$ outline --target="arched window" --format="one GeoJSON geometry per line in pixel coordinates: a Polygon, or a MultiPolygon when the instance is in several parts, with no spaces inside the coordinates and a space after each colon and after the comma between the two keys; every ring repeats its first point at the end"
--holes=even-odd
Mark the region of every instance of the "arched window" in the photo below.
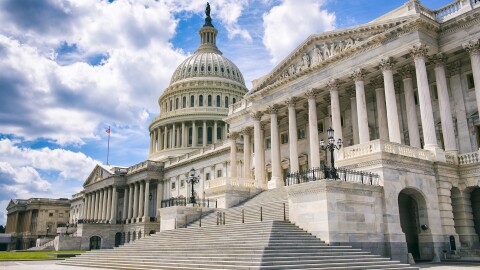
{"type": "Polygon", "coordinates": [[[185,95],[182,100],[182,108],[186,108],[186,103],[187,99],[185,95]]]}
{"type": "Polygon", "coordinates": [[[212,96],[210,95],[209,94],[207,100],[207,104],[210,108],[212,105],[212,96]]]}
{"type": "Polygon", "coordinates": [[[219,103],[221,103],[221,99],[220,95],[217,95],[216,100],[216,106],[219,107],[222,105],[219,103]]]}
{"type": "Polygon", "coordinates": [[[189,127],[188,132],[188,143],[190,146],[193,142],[192,140],[193,138],[193,132],[192,127],[189,127]]]}
{"type": "Polygon", "coordinates": [[[199,106],[203,106],[203,95],[200,95],[199,98],[199,106]]]}
{"type": "Polygon", "coordinates": [[[170,100],[170,111],[172,111],[173,107],[173,100],[170,100]]]}
{"type": "Polygon", "coordinates": [[[207,130],[207,144],[212,144],[213,142],[213,129],[212,127],[208,127],[207,130]]]}
{"type": "Polygon", "coordinates": [[[222,128],[221,127],[217,127],[217,140],[221,140],[222,138],[222,128]]]}
{"type": "Polygon", "coordinates": [[[223,73],[224,72],[224,68],[222,66],[221,68],[221,72],[223,73]]]}
{"type": "Polygon", "coordinates": [[[234,98],[236,97],[232,98],[232,104],[235,104],[236,102],[236,98],[234,98]]]}
{"type": "Polygon", "coordinates": [[[228,108],[229,104],[228,105],[229,102],[228,97],[225,97],[225,108],[228,108]]]}
{"type": "Polygon", "coordinates": [[[175,109],[178,110],[179,108],[179,98],[176,98],[175,105],[175,109]]]}
{"type": "Polygon", "coordinates": [[[197,130],[197,141],[199,145],[202,145],[203,143],[203,127],[198,127],[197,130]]]}
{"type": "Polygon", "coordinates": [[[208,70],[210,73],[211,69],[211,66],[208,66],[208,70]]]}
{"type": "Polygon", "coordinates": [[[190,107],[194,107],[194,102],[195,98],[194,95],[191,95],[190,102],[190,107]]]}

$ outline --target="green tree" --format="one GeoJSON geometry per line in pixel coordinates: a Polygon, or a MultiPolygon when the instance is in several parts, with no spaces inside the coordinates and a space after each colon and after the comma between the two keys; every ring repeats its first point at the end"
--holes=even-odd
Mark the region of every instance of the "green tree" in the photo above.
{"type": "Polygon", "coordinates": [[[2,225],[0,225],[0,233],[5,233],[5,227],[2,225]]]}

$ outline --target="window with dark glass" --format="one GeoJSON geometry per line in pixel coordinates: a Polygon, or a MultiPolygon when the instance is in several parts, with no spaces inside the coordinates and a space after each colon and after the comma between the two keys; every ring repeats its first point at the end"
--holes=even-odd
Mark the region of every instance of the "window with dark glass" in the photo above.
{"type": "Polygon", "coordinates": [[[199,98],[199,106],[203,106],[203,95],[200,95],[199,98]]]}
{"type": "Polygon", "coordinates": [[[190,102],[190,107],[194,107],[194,102],[195,98],[194,95],[191,95],[190,102]]]}
{"type": "Polygon", "coordinates": [[[182,100],[182,108],[186,108],[186,104],[187,98],[185,95],[182,100]]]}
{"type": "Polygon", "coordinates": [[[229,105],[228,102],[229,104],[228,97],[225,97],[225,108],[228,108],[229,105]]]}
{"type": "Polygon", "coordinates": [[[219,107],[222,105],[219,103],[221,103],[221,99],[220,95],[217,95],[216,100],[216,106],[219,107]]]}
{"type": "Polygon", "coordinates": [[[178,110],[179,108],[179,98],[176,98],[175,105],[175,109],[178,110]]]}
{"type": "Polygon", "coordinates": [[[212,105],[212,96],[210,95],[209,94],[207,100],[207,104],[210,108],[212,105]]]}

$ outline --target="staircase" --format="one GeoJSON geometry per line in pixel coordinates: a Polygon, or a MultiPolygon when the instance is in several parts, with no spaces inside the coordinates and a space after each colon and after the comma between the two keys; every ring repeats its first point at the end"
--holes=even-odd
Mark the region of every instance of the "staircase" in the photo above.
{"type": "Polygon", "coordinates": [[[200,220],[195,221],[185,228],[161,232],[114,249],[94,250],[73,258],[67,259],[59,264],[117,269],[345,269],[418,269],[348,246],[330,246],[307,232],[288,222],[288,203],[285,188],[279,188],[261,193],[249,200],[233,208],[207,213],[202,217],[200,226],[200,220]]]}
{"type": "Polygon", "coordinates": [[[234,207],[226,209],[216,209],[215,211],[202,214],[202,218],[195,221],[189,224],[188,227],[200,227],[200,222],[202,227],[232,224],[280,220],[288,220],[289,214],[287,194],[285,188],[283,187],[262,192],[250,199],[234,207]]]}
{"type": "Polygon", "coordinates": [[[119,269],[346,269],[418,269],[347,246],[330,246],[310,234],[287,221],[268,221],[210,227],[192,228],[183,228],[175,230],[161,232],[115,249],[95,250],[76,257],[68,259],[60,263],[64,265],[86,266],[91,267],[119,269]]]}

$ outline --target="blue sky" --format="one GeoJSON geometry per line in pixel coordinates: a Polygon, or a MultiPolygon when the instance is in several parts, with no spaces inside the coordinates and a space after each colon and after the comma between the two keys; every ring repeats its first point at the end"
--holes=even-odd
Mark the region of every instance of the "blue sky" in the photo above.
{"type": "MultiPolygon", "coordinates": [[[[157,99],[168,85],[172,74],[178,64],[198,47],[198,30],[203,24],[205,1],[191,0],[142,0],[134,1],[118,0],[112,1],[90,0],[1,0],[0,5],[0,129],[0,224],[5,224],[5,207],[10,199],[36,197],[68,197],[81,190],[81,186],[95,164],[106,162],[107,142],[106,128],[111,125],[110,163],[124,166],[133,165],[146,159],[148,151],[148,123],[159,113],[157,99]]],[[[373,0],[343,1],[335,0],[211,0],[213,24],[219,31],[218,44],[221,51],[241,69],[249,88],[251,81],[267,73],[310,34],[365,23],[403,4],[402,0],[381,1],[373,0]]],[[[446,0],[425,0],[421,3],[433,10],[451,2],[446,0]]]]}

